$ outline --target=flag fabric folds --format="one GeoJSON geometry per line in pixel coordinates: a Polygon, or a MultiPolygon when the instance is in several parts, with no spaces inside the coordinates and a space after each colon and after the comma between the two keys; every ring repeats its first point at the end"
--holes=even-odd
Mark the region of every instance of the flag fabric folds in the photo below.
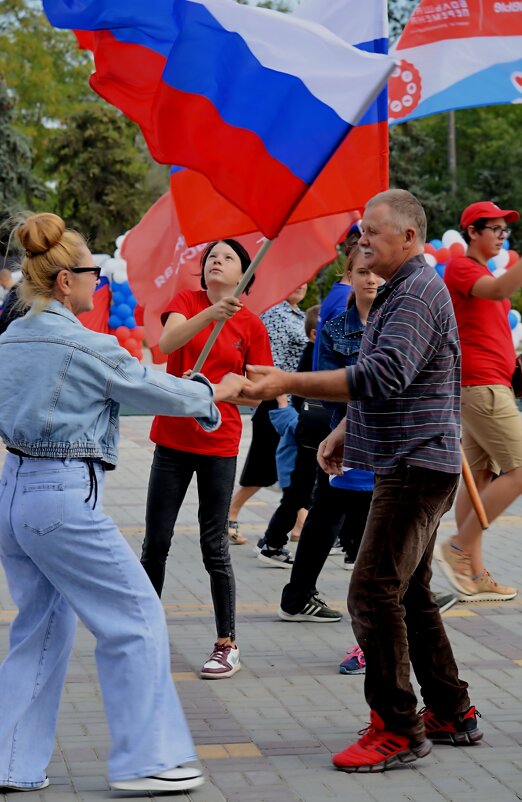
{"type": "Polygon", "coordinates": [[[490,0],[453,0],[447,2],[420,1],[392,52],[399,63],[389,82],[389,124],[404,122],[448,110],[477,106],[522,102],[522,2],[490,0]]]}
{"type": "Polygon", "coordinates": [[[96,69],[90,83],[97,92],[140,125],[153,157],[159,162],[182,165],[202,173],[219,193],[249,216],[266,236],[274,239],[303,195],[384,85],[394,64],[389,57],[353,48],[323,26],[292,15],[237,4],[231,0],[157,0],[151,5],[139,0],[44,0],[44,8],[53,26],[95,32],[93,49],[96,69]]]}
{"type": "MultiPolygon", "coordinates": [[[[387,90],[384,88],[359,122],[330,159],[289,218],[289,224],[349,210],[363,209],[367,200],[375,194],[388,188],[388,153],[387,90]]],[[[183,232],[188,243],[193,245],[206,240],[227,236],[234,236],[255,231],[258,227],[251,217],[219,194],[205,175],[180,167],[172,167],[171,172],[171,190],[183,232]]],[[[385,54],[388,48],[387,0],[368,0],[364,5],[358,0],[303,0],[293,16],[321,24],[342,38],[345,42],[367,52],[385,54]]]]}
{"type": "MultiPolygon", "coordinates": [[[[182,289],[200,289],[200,256],[206,244],[189,247],[184,239],[169,193],[165,193],[150,209],[139,224],[126,235],[122,247],[122,255],[127,261],[128,279],[138,303],[144,310],[144,322],[147,344],[153,346],[158,343],[162,329],[160,316],[173,296],[182,289]]],[[[248,296],[242,295],[242,302],[257,315],[287,297],[296,287],[312,278],[322,266],[333,260],[337,256],[336,246],[358,215],[351,213],[342,213],[321,219],[285,227],[258,268],[254,285],[248,296]]],[[[263,242],[262,234],[256,232],[239,238],[253,258],[263,242]]]]}

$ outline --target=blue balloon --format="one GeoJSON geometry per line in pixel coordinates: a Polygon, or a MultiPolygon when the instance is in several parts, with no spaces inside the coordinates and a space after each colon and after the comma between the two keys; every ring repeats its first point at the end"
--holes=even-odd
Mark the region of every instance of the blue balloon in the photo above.
{"type": "Polygon", "coordinates": [[[497,267],[494,261],[494,258],[492,258],[487,261],[487,266],[490,271],[493,272],[497,269],[497,267]]]}
{"type": "Polygon", "coordinates": [[[126,326],[130,329],[134,329],[137,325],[134,316],[130,316],[125,320],[124,325],[126,326]]]}
{"type": "Polygon", "coordinates": [[[112,299],[112,303],[115,307],[126,302],[126,295],[120,291],[115,291],[117,292],[113,292],[112,299]]]}
{"type": "Polygon", "coordinates": [[[121,324],[122,326],[122,322],[119,316],[113,314],[109,318],[108,324],[110,329],[117,329],[121,324]]]}
{"type": "Polygon", "coordinates": [[[132,292],[130,288],[129,282],[126,280],[118,284],[118,289],[127,295],[130,292],[132,292]]]}
{"type": "Polygon", "coordinates": [[[126,303],[130,306],[133,311],[137,305],[137,302],[134,296],[128,296],[126,300],[126,303]]]}
{"type": "Polygon", "coordinates": [[[438,263],[435,265],[435,269],[438,274],[441,278],[443,278],[446,265],[444,264],[438,264],[438,263]]]}
{"type": "Polygon", "coordinates": [[[503,242],[502,248],[506,250],[509,250],[510,248],[510,243],[508,239],[505,239],[503,242]]]}
{"type": "Polygon", "coordinates": [[[511,331],[512,330],[514,330],[518,324],[518,319],[516,315],[513,311],[514,310],[510,310],[508,314],[508,319],[511,331]]]}
{"type": "Polygon", "coordinates": [[[437,250],[443,246],[442,240],[438,239],[432,239],[429,244],[437,250]]]}
{"type": "Polygon", "coordinates": [[[121,304],[115,308],[114,313],[120,317],[123,320],[132,315],[132,310],[128,304],[124,303],[125,304],[121,304]]]}

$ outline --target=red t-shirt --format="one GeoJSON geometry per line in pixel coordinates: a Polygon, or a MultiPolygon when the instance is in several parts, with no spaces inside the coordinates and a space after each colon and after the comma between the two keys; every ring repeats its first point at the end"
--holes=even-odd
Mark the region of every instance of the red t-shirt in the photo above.
{"type": "Polygon", "coordinates": [[[508,319],[510,304],[509,300],[491,300],[472,296],[471,291],[476,281],[482,277],[491,275],[489,269],[469,257],[464,256],[449,260],[444,273],[444,279],[450,293],[454,308],[462,349],[462,386],[500,384],[510,387],[515,365],[515,351],[508,319]]]}
{"type": "MultiPolygon", "coordinates": [[[[226,322],[210,352],[201,372],[212,382],[217,384],[228,371],[244,375],[246,364],[273,365],[268,334],[265,327],[259,318],[244,307],[226,322]]],[[[193,418],[183,418],[167,416],[156,416],[152,425],[150,437],[153,442],[173,449],[215,456],[237,456],[242,427],[239,409],[235,404],[218,403],[222,418],[222,425],[215,432],[205,432],[193,418]]],[[[167,372],[180,377],[187,370],[192,368],[217,322],[213,322],[197,334],[186,344],[169,355],[167,363],[167,372]]],[[[211,306],[205,291],[184,290],[175,296],[163,314],[161,319],[165,323],[169,313],[179,313],[188,319],[211,306]]]]}

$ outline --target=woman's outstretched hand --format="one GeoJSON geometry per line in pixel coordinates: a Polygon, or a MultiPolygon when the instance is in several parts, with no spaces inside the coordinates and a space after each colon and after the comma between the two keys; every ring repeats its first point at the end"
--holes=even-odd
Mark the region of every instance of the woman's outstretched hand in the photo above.
{"type": "Polygon", "coordinates": [[[245,376],[241,376],[233,373],[227,373],[222,379],[220,383],[214,385],[214,402],[231,401],[238,401],[253,385],[245,376]]]}

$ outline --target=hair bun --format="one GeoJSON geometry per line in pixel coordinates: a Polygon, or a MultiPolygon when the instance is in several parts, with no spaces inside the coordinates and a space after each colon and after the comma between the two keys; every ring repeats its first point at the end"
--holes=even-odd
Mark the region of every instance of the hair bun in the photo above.
{"type": "Polygon", "coordinates": [[[61,240],[65,231],[65,224],[60,216],[50,213],[42,213],[29,216],[25,221],[18,226],[17,231],[17,235],[20,242],[26,253],[26,256],[33,256],[45,253],[58,244],[61,240]]]}

